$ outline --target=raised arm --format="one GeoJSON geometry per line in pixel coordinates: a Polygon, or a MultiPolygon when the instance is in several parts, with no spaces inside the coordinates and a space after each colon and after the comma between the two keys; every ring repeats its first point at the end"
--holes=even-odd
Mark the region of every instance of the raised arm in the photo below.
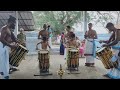
{"type": "Polygon", "coordinates": [[[110,37],[109,40],[104,41],[106,40],[101,40],[98,42],[103,43],[109,44],[113,39],[114,41],[114,34],[115,36],[114,32],[110,37]]]}
{"type": "Polygon", "coordinates": [[[115,37],[115,33],[113,33],[110,37],[107,43],[108,45],[111,41],[115,40],[114,35],[115,37]]]}
{"type": "Polygon", "coordinates": [[[14,42],[19,43],[18,39],[16,38],[13,32],[11,32],[11,37],[13,41],[14,42]]]}

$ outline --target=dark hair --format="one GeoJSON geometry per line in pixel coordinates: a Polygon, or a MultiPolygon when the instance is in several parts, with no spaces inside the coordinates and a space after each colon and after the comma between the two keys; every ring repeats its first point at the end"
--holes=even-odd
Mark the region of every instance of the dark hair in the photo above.
{"type": "Polygon", "coordinates": [[[64,32],[61,33],[64,34],[64,32]]]}
{"type": "Polygon", "coordinates": [[[110,22],[108,24],[107,22],[106,28],[113,26],[114,26],[114,24],[110,22]]]}
{"type": "Polygon", "coordinates": [[[67,29],[71,29],[71,27],[69,25],[65,27],[69,28],[67,29]]]}
{"type": "Polygon", "coordinates": [[[16,18],[10,15],[8,20],[8,24],[10,22],[15,22],[16,20],[16,18]]]}
{"type": "Polygon", "coordinates": [[[92,23],[87,24],[90,25],[92,25],[92,23]]]}
{"type": "Polygon", "coordinates": [[[47,38],[45,37],[43,37],[43,41],[47,41],[47,38]]]}
{"type": "Polygon", "coordinates": [[[47,26],[50,27],[50,25],[47,26]]]}
{"type": "Polygon", "coordinates": [[[75,34],[73,32],[71,35],[71,38],[75,38],[75,34]]]}
{"type": "Polygon", "coordinates": [[[43,28],[47,27],[46,23],[45,25],[44,23],[43,28]]]}

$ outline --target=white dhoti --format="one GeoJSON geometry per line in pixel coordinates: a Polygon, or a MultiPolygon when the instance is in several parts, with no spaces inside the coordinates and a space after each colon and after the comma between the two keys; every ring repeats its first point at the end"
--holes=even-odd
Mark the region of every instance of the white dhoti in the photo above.
{"type": "Polygon", "coordinates": [[[96,47],[94,47],[93,40],[94,39],[87,39],[85,45],[85,54],[84,54],[86,57],[86,63],[84,64],[89,65],[94,65],[94,53],[93,52],[96,47]]]}
{"type": "Polygon", "coordinates": [[[68,48],[65,48],[64,51],[64,59],[67,59],[68,52],[68,48]]]}
{"type": "Polygon", "coordinates": [[[49,44],[52,49],[52,39],[53,38],[49,37],[49,44]]]}
{"type": "Polygon", "coordinates": [[[0,72],[4,74],[2,76],[4,77],[9,76],[9,51],[7,46],[3,47],[3,45],[0,41],[0,72]]]}
{"type": "MultiPolygon", "coordinates": [[[[113,79],[120,79],[120,56],[118,56],[118,54],[120,50],[120,42],[118,42],[119,43],[112,47],[114,53],[114,56],[116,57],[116,60],[118,60],[118,67],[117,68],[112,68],[108,72],[107,74],[109,77],[113,79]]],[[[111,60],[113,62],[113,60],[111,60]]],[[[114,61],[115,61],[115,60],[114,61]]]]}

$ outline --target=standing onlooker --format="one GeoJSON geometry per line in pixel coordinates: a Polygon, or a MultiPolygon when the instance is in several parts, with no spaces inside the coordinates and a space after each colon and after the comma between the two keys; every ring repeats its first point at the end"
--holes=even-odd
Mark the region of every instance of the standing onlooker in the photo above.
{"type": "Polygon", "coordinates": [[[88,26],[89,29],[85,34],[86,43],[85,46],[86,44],[85,53],[84,55],[86,56],[86,61],[85,66],[94,66],[95,62],[94,59],[96,58],[94,56],[96,47],[95,44],[95,40],[93,39],[97,39],[97,35],[96,31],[92,29],[92,25],[93,27],[92,23],[89,23],[88,26]]]}
{"type": "Polygon", "coordinates": [[[83,57],[84,56],[85,46],[85,41],[84,39],[81,43],[80,50],[80,56],[83,57]]]}
{"type": "Polygon", "coordinates": [[[52,46],[52,36],[53,38],[52,30],[49,24],[48,26],[49,38],[49,44],[51,48],[52,46]]]}
{"type": "MultiPolygon", "coordinates": [[[[19,39],[21,46],[22,44],[25,48],[26,46],[26,35],[24,33],[24,29],[22,28],[20,28],[20,32],[17,36],[17,38],[19,39]]],[[[25,56],[23,59],[25,60],[25,56]]]]}
{"type": "Polygon", "coordinates": [[[60,55],[64,55],[64,45],[63,45],[65,41],[64,31],[63,33],[62,31],[61,38],[60,43],[61,41],[60,46],[60,55]]]}

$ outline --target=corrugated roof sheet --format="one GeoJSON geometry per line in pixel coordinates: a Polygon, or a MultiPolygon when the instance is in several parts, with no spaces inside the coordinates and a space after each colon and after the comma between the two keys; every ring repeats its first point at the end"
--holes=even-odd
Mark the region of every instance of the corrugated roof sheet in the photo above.
{"type": "MultiPolygon", "coordinates": [[[[31,31],[35,30],[34,25],[35,24],[33,16],[31,11],[18,11],[18,22],[19,28],[18,26],[19,29],[22,28],[26,31],[31,31]]],[[[15,11],[0,11],[0,28],[6,24],[9,17],[9,15],[11,15],[15,17],[15,11]]]]}

